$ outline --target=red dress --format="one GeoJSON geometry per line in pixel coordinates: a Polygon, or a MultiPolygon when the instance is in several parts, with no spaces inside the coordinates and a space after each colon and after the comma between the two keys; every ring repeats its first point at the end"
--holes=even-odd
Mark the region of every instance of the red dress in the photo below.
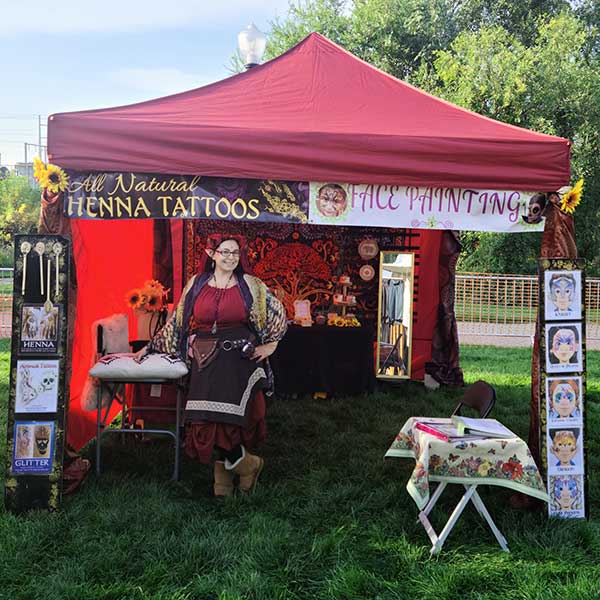
{"type": "MultiPolygon", "coordinates": [[[[229,451],[241,444],[251,449],[258,447],[266,438],[266,407],[264,395],[260,390],[254,394],[245,425],[241,426],[218,422],[200,421],[190,423],[186,431],[185,448],[188,455],[206,464],[212,462],[215,446],[229,451]]],[[[223,328],[247,323],[247,314],[238,285],[221,291],[207,284],[202,289],[195,302],[193,310],[194,328],[206,331],[211,329],[215,319],[217,294],[222,294],[219,304],[217,326],[223,328]]]]}

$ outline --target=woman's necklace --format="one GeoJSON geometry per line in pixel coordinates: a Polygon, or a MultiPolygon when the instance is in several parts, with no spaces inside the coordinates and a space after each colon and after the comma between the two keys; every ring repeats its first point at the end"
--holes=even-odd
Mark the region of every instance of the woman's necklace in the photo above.
{"type": "Polygon", "coordinates": [[[215,284],[216,291],[215,300],[215,312],[214,321],[211,330],[211,334],[214,335],[217,333],[217,326],[219,310],[219,306],[223,295],[225,291],[228,287],[231,280],[233,276],[233,271],[232,271],[223,289],[218,287],[216,277],[214,272],[212,278],[215,284]]]}

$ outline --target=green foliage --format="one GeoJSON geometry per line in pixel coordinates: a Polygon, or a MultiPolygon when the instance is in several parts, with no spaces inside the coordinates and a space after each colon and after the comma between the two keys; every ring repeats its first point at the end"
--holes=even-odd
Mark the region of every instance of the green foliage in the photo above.
{"type": "Polygon", "coordinates": [[[457,267],[457,271],[466,271],[500,273],[531,274],[537,274],[537,258],[539,254],[541,233],[503,234],[468,232],[461,232],[461,239],[463,247],[457,267]]]}
{"type": "Polygon", "coordinates": [[[31,186],[27,178],[12,175],[0,180],[0,266],[5,267],[13,266],[12,237],[18,233],[31,233],[36,232],[40,209],[40,189],[31,186]]]}
{"type": "MultiPolygon", "coordinates": [[[[276,56],[294,45],[312,31],[319,31],[370,63],[433,94],[492,118],[536,131],[568,138],[572,143],[571,163],[573,183],[582,176],[586,181],[583,200],[575,215],[576,234],[580,255],[586,259],[589,274],[600,274],[600,227],[589,225],[600,223],[600,153],[600,35],[600,9],[597,0],[582,0],[572,3],[565,0],[466,0],[460,3],[453,0],[309,0],[291,3],[287,17],[273,22],[268,48],[269,57],[276,56]]],[[[459,265],[478,270],[509,272],[530,272],[539,250],[539,236],[532,234],[495,235],[471,234],[467,250],[459,265]]]]}

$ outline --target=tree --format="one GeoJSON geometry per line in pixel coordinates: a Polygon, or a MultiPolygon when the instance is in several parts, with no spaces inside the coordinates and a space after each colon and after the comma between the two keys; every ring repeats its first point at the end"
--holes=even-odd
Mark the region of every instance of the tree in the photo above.
{"type": "MultiPolygon", "coordinates": [[[[586,227],[585,223],[598,222],[600,213],[593,200],[600,191],[600,161],[597,151],[600,135],[600,63],[585,56],[589,41],[586,26],[572,14],[562,13],[539,26],[536,38],[528,48],[501,27],[485,27],[476,32],[463,32],[453,42],[448,50],[439,52],[430,76],[437,80],[430,83],[436,94],[450,101],[495,119],[550,134],[566,137],[572,141],[572,163],[573,181],[583,176],[586,180],[584,201],[577,211],[575,218],[578,246],[590,272],[600,272],[598,253],[600,235],[595,227],[586,227]]],[[[535,234],[518,234],[528,241],[518,240],[522,253],[518,256],[512,236],[500,234],[497,241],[482,235],[472,261],[485,269],[484,251],[489,251],[490,264],[506,264],[506,271],[513,271],[535,256],[530,249],[537,243],[535,234]],[[498,259],[498,253],[505,253],[505,260],[498,259]],[[510,268],[510,256],[516,267],[510,268]]]]}
{"type": "Polygon", "coordinates": [[[13,266],[13,236],[18,233],[34,233],[37,229],[40,207],[41,190],[31,186],[27,178],[13,175],[0,180],[0,266],[13,266]]]}

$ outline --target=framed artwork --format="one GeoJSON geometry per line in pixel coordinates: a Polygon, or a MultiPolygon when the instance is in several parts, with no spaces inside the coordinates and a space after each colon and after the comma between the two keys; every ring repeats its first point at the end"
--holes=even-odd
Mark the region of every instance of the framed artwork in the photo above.
{"type": "Polygon", "coordinates": [[[582,353],[582,328],[581,323],[569,323],[565,322],[560,324],[545,324],[545,331],[546,363],[546,373],[577,372],[581,372],[583,368],[582,353]]]}
{"type": "Polygon", "coordinates": [[[565,320],[576,320],[582,318],[582,272],[578,270],[566,271],[548,270],[544,272],[544,313],[546,321],[565,320]]]}
{"type": "Polygon", "coordinates": [[[294,300],[294,323],[300,324],[304,326],[308,326],[312,324],[312,321],[310,309],[310,301],[306,299],[304,300],[294,300]]]}
{"type": "Polygon", "coordinates": [[[562,427],[560,428],[550,428],[548,432],[547,448],[548,454],[548,470],[550,474],[555,473],[562,473],[581,474],[583,471],[583,452],[582,427],[562,427]]]}
{"type": "Polygon", "coordinates": [[[59,360],[18,360],[16,371],[15,413],[52,413],[57,411],[59,383],[59,360]]]}
{"type": "Polygon", "coordinates": [[[23,304],[21,311],[21,322],[19,344],[19,351],[22,353],[56,354],[58,352],[59,330],[59,306],[52,306],[48,311],[43,305],[37,304],[23,304]]]}
{"type": "Polygon", "coordinates": [[[17,421],[14,425],[14,441],[11,470],[13,474],[48,474],[52,472],[54,447],[55,422],[17,421]]]}
{"type": "Polygon", "coordinates": [[[565,518],[585,518],[585,501],[583,475],[549,475],[549,491],[550,501],[549,512],[551,516],[559,516],[565,518]]]}
{"type": "Polygon", "coordinates": [[[567,375],[563,377],[546,377],[546,412],[548,420],[551,426],[576,425],[583,423],[582,377],[567,375]]]}

